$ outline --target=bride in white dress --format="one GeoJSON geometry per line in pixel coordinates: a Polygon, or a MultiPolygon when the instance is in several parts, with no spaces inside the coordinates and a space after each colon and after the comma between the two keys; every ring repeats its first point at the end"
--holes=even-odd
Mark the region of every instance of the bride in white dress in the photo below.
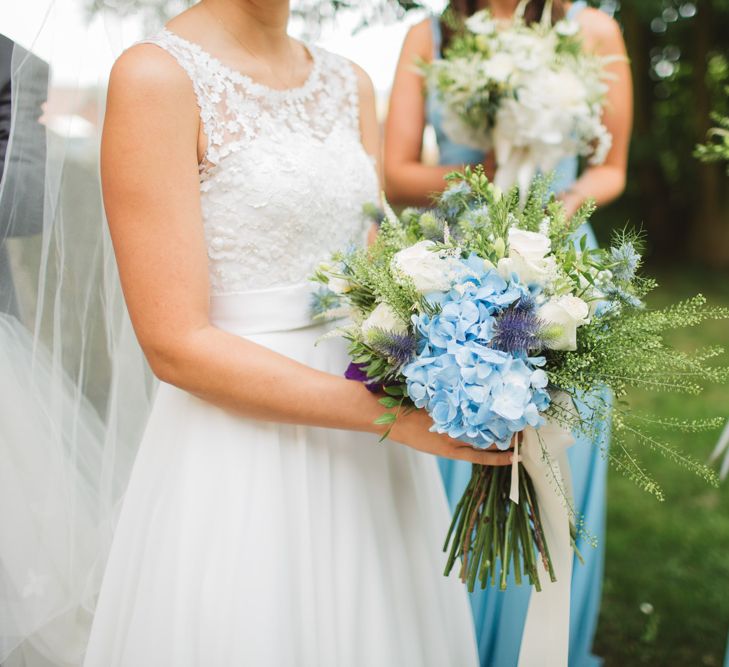
{"type": "Polygon", "coordinates": [[[125,52],[112,71],[102,150],[104,197],[125,296],[135,329],[153,371],[162,380],[126,494],[97,606],[85,667],[287,667],[466,667],[477,664],[472,621],[465,592],[457,578],[443,578],[442,542],[450,518],[434,454],[493,465],[510,464],[510,454],[480,452],[428,430],[431,421],[420,411],[399,419],[389,441],[381,444],[374,421],[383,409],[362,384],[342,378],[348,356],[340,340],[317,342],[327,328],[310,322],[308,277],[319,260],[350,242],[363,243],[367,232],[360,207],[378,198],[378,135],[371,84],[363,72],[344,59],[287,37],[287,0],[205,0],[171,21],[159,35],[125,52]]]}

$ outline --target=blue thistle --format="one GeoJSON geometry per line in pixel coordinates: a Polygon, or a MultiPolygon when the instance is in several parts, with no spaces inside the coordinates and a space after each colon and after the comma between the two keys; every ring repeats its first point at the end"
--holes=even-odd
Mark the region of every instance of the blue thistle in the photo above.
{"type": "Polygon", "coordinates": [[[605,289],[605,295],[611,300],[635,309],[643,309],[645,305],[642,300],[622,287],[616,285],[612,285],[605,289]]]}
{"type": "Polygon", "coordinates": [[[391,365],[398,369],[411,361],[417,352],[417,342],[414,336],[410,334],[401,334],[377,328],[369,331],[367,337],[367,343],[371,349],[386,358],[391,365]]]}
{"type": "Polygon", "coordinates": [[[458,181],[443,191],[438,200],[438,212],[447,220],[451,220],[458,216],[463,209],[464,205],[464,201],[472,192],[470,186],[464,181],[458,181]]]}
{"type": "Polygon", "coordinates": [[[529,297],[525,297],[508,309],[495,319],[494,326],[494,336],[491,342],[492,348],[511,354],[524,354],[534,351],[538,351],[544,348],[548,342],[544,324],[536,314],[533,300],[529,297]]]}
{"type": "Polygon", "coordinates": [[[424,211],[419,218],[419,225],[422,236],[426,239],[440,242],[444,242],[445,221],[436,215],[431,211],[424,211]]]}
{"type": "Polygon", "coordinates": [[[489,207],[485,204],[474,208],[470,208],[466,211],[464,213],[462,218],[463,222],[475,227],[483,227],[489,222],[490,218],[489,207]]]}
{"type": "Polygon", "coordinates": [[[516,310],[521,311],[533,313],[536,309],[536,302],[534,298],[531,294],[523,295],[513,306],[516,310]]]}
{"type": "Polygon", "coordinates": [[[624,241],[620,246],[611,248],[611,257],[614,264],[611,269],[613,274],[618,280],[629,282],[634,278],[641,261],[641,256],[637,251],[632,243],[628,241],[624,241]]]}

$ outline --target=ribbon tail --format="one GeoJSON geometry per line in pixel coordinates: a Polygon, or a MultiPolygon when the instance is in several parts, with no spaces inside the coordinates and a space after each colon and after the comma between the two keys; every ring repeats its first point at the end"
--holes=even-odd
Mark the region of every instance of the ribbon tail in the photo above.
{"type": "Polygon", "coordinates": [[[729,471],[729,422],[727,422],[716,446],[709,457],[709,463],[715,463],[723,453],[724,457],[720,472],[720,478],[724,479],[729,471]]]}
{"type": "Polygon", "coordinates": [[[573,558],[570,534],[569,499],[571,495],[569,467],[565,455],[566,449],[575,442],[570,433],[555,425],[548,423],[537,432],[532,429],[525,430],[522,453],[524,465],[534,487],[556,580],[552,582],[548,573],[540,559],[537,565],[542,588],[540,593],[532,592],[520,651],[518,667],[568,667],[571,577],[573,558]]]}
{"type": "Polygon", "coordinates": [[[510,500],[516,504],[520,503],[519,502],[519,436],[514,439],[515,444],[512,464],[511,469],[511,475],[510,500]]]}

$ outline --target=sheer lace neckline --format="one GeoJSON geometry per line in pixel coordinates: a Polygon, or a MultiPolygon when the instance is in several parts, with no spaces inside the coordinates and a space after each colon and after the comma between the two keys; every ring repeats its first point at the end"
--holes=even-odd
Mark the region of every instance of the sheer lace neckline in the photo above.
{"type": "Polygon", "coordinates": [[[308,75],[302,84],[288,88],[275,88],[257,81],[250,76],[228,65],[205,49],[199,44],[183,37],[164,26],[161,31],[165,36],[186,46],[199,57],[207,61],[232,81],[244,87],[251,93],[255,95],[280,98],[292,98],[305,97],[316,84],[320,76],[321,71],[319,54],[317,48],[305,42],[301,42],[311,59],[311,64],[308,75]]]}

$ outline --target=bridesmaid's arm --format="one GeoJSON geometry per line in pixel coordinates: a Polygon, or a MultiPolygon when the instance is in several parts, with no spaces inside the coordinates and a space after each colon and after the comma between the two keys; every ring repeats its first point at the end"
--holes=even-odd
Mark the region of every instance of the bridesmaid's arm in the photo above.
{"type": "Polygon", "coordinates": [[[610,203],[622,194],[625,188],[629,145],[633,119],[633,95],[631,71],[622,34],[616,21],[600,10],[586,8],[579,17],[587,49],[604,56],[618,56],[618,60],[607,67],[611,76],[603,120],[613,139],[612,147],[603,165],[588,167],[570,189],[560,195],[569,214],[574,213],[585,200],[591,198],[599,205],[610,203]]]}
{"type": "MultiPolygon", "coordinates": [[[[210,323],[208,264],[199,197],[198,162],[204,149],[197,106],[189,80],[172,58],[152,45],[139,45],[126,52],[115,65],[111,77],[102,144],[102,180],[106,210],[126,302],[138,338],[154,373],[162,380],[222,407],[255,419],[378,433],[379,427],[372,422],[384,410],[362,384],[313,369],[250,341],[216,328],[210,323]]],[[[391,434],[393,440],[436,455],[494,465],[508,465],[511,455],[476,451],[445,436],[428,432],[432,422],[423,411],[414,411],[396,422],[391,434]]]]}
{"type": "Polygon", "coordinates": [[[440,166],[423,165],[421,160],[423,131],[425,127],[425,103],[423,78],[415,69],[417,62],[430,60],[433,48],[430,21],[426,20],[410,29],[405,39],[396,72],[390,98],[385,134],[385,152],[384,162],[386,195],[392,203],[408,205],[426,206],[431,204],[431,195],[444,189],[444,176],[456,169],[460,169],[464,165],[440,166]]]}

